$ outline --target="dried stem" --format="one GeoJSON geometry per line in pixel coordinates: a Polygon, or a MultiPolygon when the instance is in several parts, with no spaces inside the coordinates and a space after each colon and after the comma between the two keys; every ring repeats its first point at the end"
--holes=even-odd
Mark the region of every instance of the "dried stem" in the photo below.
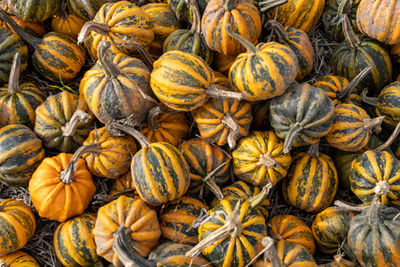
{"type": "Polygon", "coordinates": [[[142,148],[147,147],[151,145],[151,142],[140,132],[132,127],[120,123],[116,121],[113,121],[108,124],[107,123],[107,127],[110,133],[111,133],[116,130],[124,132],[130,135],[137,140],[140,144],[142,148]]]}
{"type": "Polygon", "coordinates": [[[289,153],[289,152],[292,148],[293,143],[303,129],[299,122],[294,123],[296,124],[291,125],[291,126],[285,138],[284,142],[284,146],[283,153],[285,154],[289,153]]]}
{"type": "Polygon", "coordinates": [[[264,154],[260,154],[258,164],[257,162],[257,166],[263,166],[267,167],[267,169],[275,168],[279,166],[277,162],[271,157],[271,154],[268,150],[268,152],[264,154]]]}
{"type": "Polygon", "coordinates": [[[228,114],[225,114],[221,121],[222,123],[231,129],[231,130],[227,137],[227,141],[230,148],[230,149],[234,149],[236,145],[236,141],[235,141],[238,137],[240,133],[239,130],[239,125],[235,119],[233,117],[231,113],[226,113],[228,114]]]}
{"type": "Polygon", "coordinates": [[[19,82],[20,74],[20,59],[21,57],[19,52],[17,52],[14,56],[12,65],[9,77],[8,88],[8,93],[11,94],[17,94],[20,90],[19,82]]]}
{"type": "Polygon", "coordinates": [[[360,212],[366,209],[368,207],[366,206],[360,205],[356,205],[352,203],[348,203],[343,201],[337,200],[335,202],[334,200],[334,205],[345,210],[352,211],[360,212]]]}
{"type": "MultiPolygon", "coordinates": [[[[207,186],[214,194],[217,198],[218,200],[222,200],[224,197],[220,188],[216,183],[214,178],[215,174],[223,168],[227,163],[228,162],[224,162],[209,173],[202,179],[203,181],[207,186]]],[[[201,199],[202,197],[202,192],[200,197],[201,199]]]]}
{"type": "Polygon", "coordinates": [[[358,38],[353,29],[351,26],[350,21],[347,15],[348,14],[344,14],[342,15],[341,16],[341,20],[343,24],[342,29],[343,27],[343,32],[346,40],[349,46],[353,48],[359,44],[360,42],[359,38],[358,38]]]}
{"type": "Polygon", "coordinates": [[[259,9],[261,12],[265,12],[276,7],[278,7],[282,5],[287,3],[289,1],[287,0],[263,0],[258,3],[259,9]]]}
{"type": "Polygon", "coordinates": [[[310,146],[308,151],[306,152],[313,157],[317,158],[318,156],[319,158],[319,141],[315,143],[310,146]]]}
{"type": "Polygon", "coordinates": [[[348,97],[354,90],[359,84],[370,72],[373,67],[374,66],[370,65],[362,70],[358,75],[351,80],[351,81],[342,92],[338,93],[338,99],[340,99],[342,101],[346,100],[348,97]]]}
{"type": "Polygon", "coordinates": [[[392,145],[392,144],[396,139],[398,135],[400,132],[400,122],[399,122],[391,135],[387,141],[383,144],[375,149],[375,151],[380,151],[384,150],[392,145]]]}
{"type": "Polygon", "coordinates": [[[107,36],[111,29],[107,24],[93,21],[87,21],[83,26],[78,36],[78,44],[81,44],[85,42],[88,36],[91,31],[95,31],[97,33],[102,35],[107,36]]]}
{"type": "Polygon", "coordinates": [[[267,22],[267,26],[274,30],[277,35],[278,35],[278,39],[282,40],[281,41],[286,43],[290,41],[289,36],[289,35],[282,24],[275,20],[271,20],[267,22]]]}
{"type": "Polygon", "coordinates": [[[229,91],[219,89],[218,87],[211,83],[206,91],[206,94],[211,97],[216,98],[228,98],[240,100],[243,100],[247,95],[243,93],[241,93],[229,91]]]}
{"type": "Polygon", "coordinates": [[[380,128],[380,127],[385,116],[382,116],[371,119],[364,119],[363,124],[363,128],[366,130],[370,130],[376,128],[380,128]]]}
{"type": "Polygon", "coordinates": [[[369,97],[367,96],[368,90],[366,87],[361,93],[360,95],[362,102],[363,102],[370,105],[375,106],[376,106],[378,102],[378,98],[373,97],[369,97]]]}
{"type": "Polygon", "coordinates": [[[119,67],[110,60],[111,59],[107,57],[107,54],[111,45],[110,41],[105,40],[103,40],[99,43],[97,52],[98,54],[98,59],[100,63],[104,70],[106,77],[110,79],[114,79],[119,75],[121,74],[121,71],[119,67]]]}
{"type": "Polygon", "coordinates": [[[241,43],[246,49],[249,56],[253,56],[257,54],[259,51],[253,43],[252,43],[248,40],[237,33],[233,32],[231,29],[231,24],[227,24],[225,29],[229,36],[230,36],[241,43]]]}
{"type": "Polygon", "coordinates": [[[254,196],[248,199],[248,200],[246,201],[250,203],[252,208],[254,208],[261,204],[267,197],[270,191],[273,187],[272,183],[270,182],[269,182],[262,188],[261,192],[254,196]]]}
{"type": "Polygon", "coordinates": [[[88,123],[88,122],[91,117],[91,116],[82,110],[79,109],[74,112],[69,121],[64,125],[61,128],[63,136],[68,137],[74,136],[76,132],[78,125],[79,122],[84,123],[88,123]]]}
{"type": "Polygon", "coordinates": [[[150,54],[145,48],[145,47],[140,44],[134,40],[130,39],[127,39],[129,38],[125,36],[123,39],[123,41],[124,45],[128,48],[134,47],[137,50],[144,60],[145,63],[147,67],[151,70],[153,69],[154,60],[150,54]]]}

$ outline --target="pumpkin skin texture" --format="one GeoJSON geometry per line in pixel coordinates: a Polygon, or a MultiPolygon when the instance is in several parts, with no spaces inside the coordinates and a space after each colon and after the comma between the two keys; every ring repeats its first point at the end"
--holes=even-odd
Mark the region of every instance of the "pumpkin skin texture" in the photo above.
{"type": "Polygon", "coordinates": [[[28,188],[33,204],[41,217],[63,222],[72,217],[82,214],[84,210],[88,207],[94,195],[96,188],[92,180],[92,176],[87,168],[84,160],[79,158],[77,162],[76,169],[73,173],[73,177],[72,181],[64,183],[62,180],[63,176],[61,172],[65,170],[69,164],[72,158],[73,154],[61,153],[59,155],[49,158],[45,158],[35,171],[30,179],[28,188]]]}
{"type": "Polygon", "coordinates": [[[58,9],[60,5],[60,0],[6,0],[7,4],[10,9],[11,13],[15,15],[24,21],[30,21],[41,22],[51,17],[58,9]]]}
{"type": "Polygon", "coordinates": [[[5,263],[7,267],[40,267],[40,266],[36,260],[30,255],[22,251],[17,251],[12,253],[4,255],[5,256],[0,257],[0,263],[5,263]]]}
{"type": "Polygon", "coordinates": [[[385,124],[392,128],[396,127],[400,120],[400,82],[396,82],[392,83],[385,87],[380,93],[377,100],[375,112],[376,112],[377,116],[384,116],[383,121],[385,124]]]}
{"type": "Polygon", "coordinates": [[[376,197],[378,197],[383,205],[400,205],[400,162],[396,159],[394,155],[386,151],[376,151],[368,150],[352,162],[350,179],[351,189],[355,195],[367,206],[376,197]]]}
{"type": "Polygon", "coordinates": [[[88,116],[82,120],[78,120],[75,131],[71,133],[67,133],[66,129],[69,124],[70,126],[71,118],[77,110],[81,110],[85,112],[89,112],[86,103],[79,100],[79,96],[65,91],[63,92],[50,96],[39,106],[36,108],[35,115],[35,122],[34,131],[44,142],[44,146],[48,148],[55,148],[63,152],[68,152],[73,151],[81,145],[90,132],[90,127],[93,120],[90,116],[88,116]]]}
{"type": "Polygon", "coordinates": [[[68,35],[76,39],[77,38],[79,33],[85,22],[85,20],[83,20],[73,14],[69,14],[65,13],[64,14],[60,14],[56,16],[53,16],[51,23],[51,27],[54,32],[58,32],[63,34],[68,35]]]}
{"type": "Polygon", "coordinates": [[[19,52],[21,56],[21,64],[20,71],[22,72],[26,69],[27,65],[28,52],[28,48],[24,42],[20,38],[20,37],[8,29],[0,26],[0,54],[2,55],[2,59],[0,63],[0,82],[4,82],[4,83],[8,82],[13,60],[15,53],[19,52]]]}
{"type": "Polygon", "coordinates": [[[112,262],[115,267],[120,267],[121,263],[119,260],[112,247],[114,237],[113,235],[119,227],[124,227],[129,229],[133,232],[128,236],[132,239],[132,247],[136,253],[143,257],[147,257],[152,249],[156,245],[161,234],[156,212],[148,207],[141,199],[134,199],[124,196],[120,196],[119,198],[103,206],[99,209],[95,225],[93,232],[97,248],[97,254],[105,258],[107,261],[112,262]]]}
{"type": "Polygon", "coordinates": [[[26,126],[18,124],[13,124],[0,128],[0,180],[5,183],[11,185],[23,184],[29,180],[32,174],[44,157],[44,150],[42,146],[42,141],[35,135],[31,129],[26,126]]]}
{"type": "Polygon", "coordinates": [[[313,235],[311,230],[302,220],[295,216],[291,215],[277,215],[272,218],[269,223],[271,227],[271,233],[273,238],[279,242],[279,240],[284,240],[287,242],[292,242],[303,246],[313,255],[315,251],[315,245],[313,235]]]}
{"type": "Polygon", "coordinates": [[[336,193],[338,185],[338,178],[336,169],[333,162],[329,156],[318,152],[317,144],[312,146],[307,153],[303,152],[296,155],[290,168],[289,173],[282,186],[284,198],[290,204],[302,210],[309,212],[318,212],[328,207],[331,203],[336,193]]]}
{"type": "MultiPolygon", "coordinates": [[[[11,18],[25,31],[36,36],[41,37],[45,35],[46,31],[44,26],[43,23],[37,22],[30,22],[24,21],[15,16],[12,16],[11,14],[11,18]]],[[[0,21],[0,26],[7,28],[14,32],[5,21],[0,21]]]]}
{"type": "Polygon", "coordinates": [[[391,45],[400,44],[400,4],[398,1],[390,0],[380,0],[376,1],[368,0],[361,0],[357,10],[357,23],[358,27],[362,33],[385,44],[391,45]]]}
{"type": "Polygon", "coordinates": [[[102,6],[103,4],[112,2],[116,2],[119,0],[94,0],[86,1],[90,8],[86,8],[85,5],[84,1],[78,0],[67,0],[67,6],[70,11],[81,19],[85,20],[85,21],[93,19],[98,11],[102,6]]]}
{"type": "Polygon", "coordinates": [[[36,221],[33,212],[29,206],[22,202],[17,200],[7,199],[0,202],[0,257],[18,250],[19,249],[23,248],[28,241],[33,235],[35,231],[36,225],[36,221]]]}
{"type": "Polygon", "coordinates": [[[167,203],[162,206],[159,219],[161,231],[161,237],[165,240],[183,244],[194,245],[198,243],[198,232],[197,228],[191,227],[194,222],[203,212],[202,210],[208,211],[208,207],[201,201],[191,197],[184,196],[181,198],[167,203]]]}
{"type": "Polygon", "coordinates": [[[236,60],[236,56],[226,56],[220,53],[214,52],[213,55],[213,61],[212,65],[213,69],[220,72],[224,74],[228,74],[231,66],[235,61],[236,60]]]}
{"type": "Polygon", "coordinates": [[[58,260],[65,266],[92,266],[100,260],[96,253],[96,246],[92,232],[97,217],[93,214],[83,214],[60,224],[57,228],[54,234],[54,247],[58,260]]]}
{"type": "Polygon", "coordinates": [[[134,195],[137,196],[137,195],[134,183],[133,182],[131,173],[129,170],[129,172],[123,175],[116,179],[115,180],[113,185],[109,193],[109,195],[111,195],[124,192],[128,190],[132,190],[134,191],[134,195]]]}
{"type": "Polygon", "coordinates": [[[400,227],[399,220],[394,220],[394,217],[398,215],[399,211],[393,208],[388,208],[381,206],[369,216],[369,207],[360,214],[356,216],[352,219],[347,237],[347,241],[358,261],[363,266],[380,266],[384,267],[388,266],[392,267],[400,265],[400,256],[396,253],[400,248],[400,227]]]}
{"type": "MultiPolygon", "coordinates": [[[[163,1],[159,0],[151,0],[148,2],[163,2],[168,3],[168,5],[172,8],[176,15],[179,20],[185,22],[192,22],[194,18],[194,14],[193,7],[183,0],[167,0],[163,1]]],[[[196,0],[197,4],[199,8],[201,14],[203,14],[209,0],[196,0]]]]}
{"type": "Polygon", "coordinates": [[[283,141],[280,140],[273,131],[254,131],[248,136],[241,139],[232,154],[233,162],[233,170],[236,177],[256,186],[263,186],[269,183],[276,184],[285,177],[292,161],[291,154],[283,154],[283,141]]]}
{"type": "Polygon", "coordinates": [[[351,219],[355,216],[354,212],[337,207],[330,207],[317,214],[314,220],[311,228],[314,238],[318,245],[318,249],[325,253],[330,254],[336,253],[339,248],[342,244],[346,237],[349,230],[350,224],[351,219]]]}
{"type": "Polygon", "coordinates": [[[244,51],[245,49],[241,43],[227,34],[225,26],[231,24],[232,31],[238,34],[252,43],[256,42],[261,33],[261,21],[259,12],[252,2],[247,0],[210,0],[206,8],[202,18],[201,27],[204,37],[209,48],[226,56],[235,56],[244,51]]]}
{"type": "Polygon", "coordinates": [[[271,125],[275,131],[276,135],[280,138],[285,140],[283,152],[286,153],[290,151],[291,146],[303,146],[316,143],[318,139],[328,134],[332,126],[334,118],[334,107],[331,100],[322,89],[313,87],[307,83],[300,84],[302,85],[294,84],[291,85],[284,94],[271,100],[270,109],[271,125]]]}
{"type": "Polygon", "coordinates": [[[168,143],[158,142],[143,148],[136,153],[131,162],[131,167],[132,177],[137,191],[140,197],[148,204],[155,206],[177,199],[184,195],[189,187],[190,182],[189,167],[182,154],[175,147],[168,143]],[[161,183],[165,186],[158,187],[161,183]]]}
{"type": "Polygon", "coordinates": [[[107,131],[106,127],[101,127],[103,128],[93,130],[83,144],[84,145],[97,144],[99,151],[94,153],[86,153],[82,155],[86,162],[89,171],[95,176],[114,179],[126,173],[130,170],[130,165],[132,157],[137,151],[137,147],[133,138],[129,136],[114,136],[107,131]]]}

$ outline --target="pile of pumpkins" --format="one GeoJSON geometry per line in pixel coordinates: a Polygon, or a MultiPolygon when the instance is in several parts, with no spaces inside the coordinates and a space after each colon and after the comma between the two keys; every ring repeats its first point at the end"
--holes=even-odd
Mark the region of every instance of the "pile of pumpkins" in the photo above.
{"type": "Polygon", "coordinates": [[[329,255],[332,261],[320,266],[400,266],[400,140],[396,137],[400,131],[400,82],[394,79],[400,58],[400,2],[396,0],[175,0],[162,1],[70,0],[2,0],[0,14],[0,181],[8,186],[25,186],[29,191],[33,208],[18,200],[6,199],[0,201],[0,266],[40,266],[36,259],[22,250],[36,231],[35,210],[40,217],[60,222],[54,234],[54,249],[62,266],[102,266],[107,262],[115,266],[318,266],[313,256],[316,250],[329,255]],[[308,34],[320,23],[335,50],[329,61],[333,74],[312,78],[315,53],[308,34]],[[271,206],[269,195],[274,187],[289,205],[316,215],[312,225],[308,225],[300,218],[287,213],[269,218],[271,206]],[[54,84],[79,84],[79,93],[67,90],[51,95],[31,82],[20,83],[21,74],[28,66],[45,81],[54,84]],[[109,179],[113,184],[104,204],[95,213],[89,208],[96,192],[96,179],[109,179]],[[346,190],[359,199],[361,204],[334,200],[337,190],[346,190]],[[318,80],[312,85],[305,81],[318,80]]]}

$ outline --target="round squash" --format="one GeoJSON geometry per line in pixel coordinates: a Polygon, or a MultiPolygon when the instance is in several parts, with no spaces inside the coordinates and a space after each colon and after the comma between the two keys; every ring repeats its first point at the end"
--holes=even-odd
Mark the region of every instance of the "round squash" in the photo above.
{"type": "MultiPolygon", "coordinates": [[[[25,31],[29,33],[38,37],[42,37],[45,35],[46,31],[43,23],[39,22],[34,22],[24,21],[15,16],[11,15],[12,20],[13,20],[25,31]]],[[[0,26],[7,28],[13,31],[11,27],[4,21],[0,20],[0,26]]]]}
{"type": "Polygon", "coordinates": [[[194,245],[198,243],[198,231],[197,227],[193,225],[198,218],[205,213],[207,214],[208,208],[202,201],[192,197],[183,196],[182,198],[167,203],[162,206],[159,219],[161,231],[161,237],[165,240],[183,244],[194,245]]]}
{"type": "Polygon", "coordinates": [[[0,181],[9,185],[15,185],[22,184],[28,181],[33,173],[44,157],[45,152],[42,146],[42,142],[31,129],[26,126],[18,124],[12,124],[2,127],[0,130],[0,181]]]}
{"type": "Polygon", "coordinates": [[[134,183],[133,182],[131,173],[130,171],[116,179],[115,180],[111,189],[109,193],[109,195],[115,195],[113,194],[123,193],[127,191],[133,191],[134,195],[137,196],[137,195],[134,183]]]}
{"type": "Polygon", "coordinates": [[[67,2],[67,6],[70,11],[81,19],[85,20],[85,21],[93,19],[98,11],[102,6],[103,4],[112,2],[116,2],[119,0],[66,0],[67,2]]]}
{"type": "MultiPolygon", "coordinates": [[[[9,199],[5,199],[0,202],[0,257],[3,257],[5,255],[16,251],[19,249],[23,248],[28,241],[33,236],[36,227],[36,223],[34,215],[32,210],[29,206],[22,202],[17,200],[9,199]]],[[[2,258],[0,258],[1,262],[2,258]]]]}
{"type": "Polygon", "coordinates": [[[0,264],[1,266],[12,267],[40,267],[40,266],[36,260],[30,255],[25,252],[21,251],[17,251],[12,253],[4,255],[5,256],[0,257],[0,264]]]}
{"type": "Polygon", "coordinates": [[[328,134],[332,126],[334,118],[334,106],[331,100],[322,89],[313,87],[307,83],[300,84],[293,83],[284,94],[271,100],[270,109],[271,125],[274,129],[278,137],[285,140],[284,142],[283,153],[288,153],[293,146],[303,146],[316,143],[322,137],[328,134]]]}
{"type": "Polygon", "coordinates": [[[236,60],[236,56],[226,56],[220,53],[214,52],[213,55],[213,60],[212,65],[213,69],[220,72],[224,74],[228,74],[231,66],[234,62],[236,60]]]}
{"type": "Polygon", "coordinates": [[[283,154],[283,141],[280,140],[273,131],[267,131],[263,132],[259,131],[253,131],[250,135],[241,139],[232,154],[233,162],[233,170],[236,177],[247,182],[257,186],[263,186],[269,183],[276,184],[285,177],[293,158],[288,154],[283,154]]]}
{"type": "Polygon", "coordinates": [[[332,202],[337,190],[338,184],[338,178],[336,169],[332,160],[328,155],[320,153],[318,150],[319,143],[317,143],[312,145],[307,153],[302,152],[295,156],[287,177],[284,181],[282,188],[285,200],[290,204],[302,210],[309,212],[318,212],[328,207],[332,202]]]}
{"type": "Polygon", "coordinates": [[[84,160],[79,157],[86,151],[87,152],[94,148],[93,146],[83,146],[73,154],[61,153],[54,157],[49,158],[45,158],[35,171],[30,179],[28,188],[32,202],[41,217],[63,222],[72,217],[82,214],[84,210],[88,207],[96,191],[96,187],[92,180],[92,176],[87,168],[84,160]]]}
{"type": "Polygon", "coordinates": [[[52,16],[58,9],[60,5],[61,0],[6,0],[7,5],[10,9],[11,13],[15,15],[24,21],[31,21],[40,22],[44,21],[52,16]]]}
{"type": "Polygon", "coordinates": [[[60,224],[58,226],[54,234],[54,247],[58,260],[65,266],[94,266],[101,261],[96,252],[96,246],[92,232],[97,217],[93,214],[87,213],[74,218],[60,224]]]}
{"type": "Polygon", "coordinates": [[[20,70],[21,56],[19,52],[17,52],[14,57],[8,85],[4,87],[0,87],[0,127],[10,124],[19,123],[24,124],[30,127],[33,127],[35,119],[35,110],[39,105],[43,103],[46,97],[42,92],[35,84],[28,82],[20,85],[19,81],[20,75],[20,70]]]}
{"type": "MultiPolygon", "coordinates": [[[[192,22],[194,18],[194,13],[193,6],[192,6],[185,0],[162,0],[166,3],[171,7],[180,21],[185,22],[192,22]]],[[[202,15],[206,7],[209,0],[196,0],[198,6],[201,14],[202,15]]],[[[163,2],[160,0],[149,0],[149,2],[163,2]]]]}
{"type": "Polygon", "coordinates": [[[157,263],[157,267],[167,266],[172,267],[187,266],[196,267],[200,267],[209,266],[210,264],[203,256],[199,255],[193,258],[185,256],[186,252],[188,252],[192,247],[192,246],[184,244],[168,243],[164,243],[151,252],[148,258],[149,260],[157,263]]]}
{"type": "Polygon", "coordinates": [[[90,132],[91,124],[93,120],[91,116],[87,114],[88,110],[86,103],[80,101],[79,96],[66,91],[50,96],[39,106],[36,108],[35,115],[35,122],[34,131],[44,142],[44,146],[48,148],[55,148],[63,152],[69,152],[73,151],[83,144],[83,142],[90,132]]]}
{"type": "Polygon", "coordinates": [[[66,4],[64,1],[61,5],[57,15],[54,15],[51,22],[51,29],[55,32],[64,33],[62,34],[68,35],[76,39],[81,29],[85,23],[85,20],[82,19],[71,13],[68,13],[67,9],[66,4]]]}

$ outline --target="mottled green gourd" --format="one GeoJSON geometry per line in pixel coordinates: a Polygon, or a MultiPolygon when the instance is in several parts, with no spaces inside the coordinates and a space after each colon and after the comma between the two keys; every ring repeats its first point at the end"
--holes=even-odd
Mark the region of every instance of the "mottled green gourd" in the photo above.
{"type": "Polygon", "coordinates": [[[12,14],[14,14],[18,17],[24,21],[32,21],[39,22],[44,21],[52,16],[59,8],[61,1],[59,0],[5,0],[12,14]]]}

